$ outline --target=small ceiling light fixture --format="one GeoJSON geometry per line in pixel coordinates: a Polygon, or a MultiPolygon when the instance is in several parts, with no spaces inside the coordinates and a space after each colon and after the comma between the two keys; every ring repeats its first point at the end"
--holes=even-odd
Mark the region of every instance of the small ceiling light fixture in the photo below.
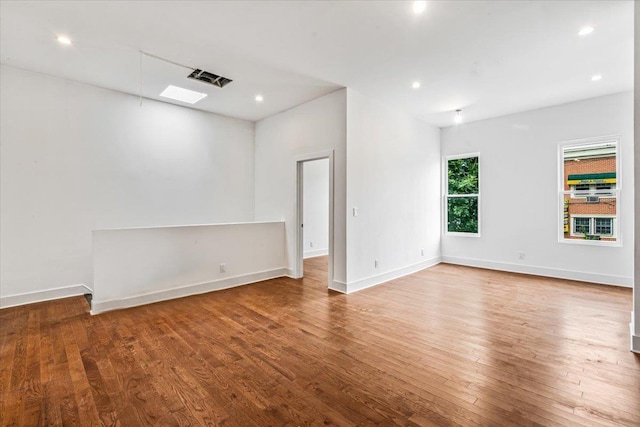
{"type": "Polygon", "coordinates": [[[58,35],[56,39],[60,44],[67,45],[71,45],[72,43],[71,39],[68,37],[64,35],[58,35]]]}
{"type": "Polygon", "coordinates": [[[595,27],[591,26],[585,26],[581,28],[578,33],[579,36],[585,36],[590,34],[594,32],[595,31],[595,27]]]}
{"type": "Polygon", "coordinates": [[[598,74],[597,75],[593,75],[591,78],[591,81],[600,81],[602,79],[602,75],[598,74]]]}
{"type": "Polygon", "coordinates": [[[194,104],[207,96],[207,94],[194,91],[170,85],[159,95],[162,97],[168,98],[182,102],[190,104],[194,104]]]}
{"type": "Polygon", "coordinates": [[[416,14],[422,14],[426,9],[426,1],[414,1],[413,4],[413,12],[416,14]]]}
{"type": "Polygon", "coordinates": [[[255,96],[255,101],[261,103],[259,102],[263,102],[264,99],[262,95],[259,94],[255,96]]]}
{"type": "Polygon", "coordinates": [[[412,88],[415,89],[419,89],[421,87],[421,83],[418,81],[414,81],[412,84],[412,88]]]}
{"type": "Polygon", "coordinates": [[[462,111],[463,110],[459,109],[455,111],[454,119],[454,123],[456,124],[460,124],[462,121],[462,111]]]}

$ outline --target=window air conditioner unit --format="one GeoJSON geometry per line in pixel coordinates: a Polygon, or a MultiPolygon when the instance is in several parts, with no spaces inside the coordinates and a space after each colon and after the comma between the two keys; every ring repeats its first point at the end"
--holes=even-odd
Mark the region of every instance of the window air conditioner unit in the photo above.
{"type": "Polygon", "coordinates": [[[589,203],[599,203],[600,199],[600,197],[598,196],[587,196],[586,198],[586,202],[589,203]]]}

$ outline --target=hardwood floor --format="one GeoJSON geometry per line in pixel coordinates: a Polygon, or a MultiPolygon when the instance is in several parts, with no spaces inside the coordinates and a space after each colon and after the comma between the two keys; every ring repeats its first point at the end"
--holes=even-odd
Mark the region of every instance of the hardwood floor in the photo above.
{"type": "Polygon", "coordinates": [[[476,269],[444,264],[349,296],[326,290],[326,257],[305,260],[305,280],[282,279],[95,316],[89,315],[86,299],[79,297],[0,310],[0,368],[1,426],[74,425],[223,425],[227,426],[380,425],[388,426],[499,425],[640,425],[640,358],[628,351],[631,290],[476,269]]]}

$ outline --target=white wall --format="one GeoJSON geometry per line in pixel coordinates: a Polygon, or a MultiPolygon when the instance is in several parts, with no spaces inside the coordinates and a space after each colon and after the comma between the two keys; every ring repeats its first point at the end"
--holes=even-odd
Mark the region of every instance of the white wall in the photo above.
{"type": "MultiPolygon", "coordinates": [[[[40,291],[92,283],[91,248],[91,230],[105,228],[223,222],[253,221],[254,123],[148,100],[140,108],[136,97],[13,68],[2,66],[0,70],[1,120],[1,143],[0,304],[10,305],[17,294],[33,292],[31,300],[37,299],[40,291]]],[[[58,296],[66,296],[63,288],[58,296]]]]}
{"type": "Polygon", "coordinates": [[[231,287],[286,275],[284,222],[269,223],[246,223],[103,230],[93,231],[94,286],[92,313],[133,306],[231,287]],[[223,263],[225,272],[220,270],[223,263]]]}
{"type": "Polygon", "coordinates": [[[444,236],[442,240],[443,261],[514,271],[631,286],[633,273],[633,93],[623,93],[446,128],[442,130],[442,154],[446,155],[480,152],[481,218],[481,237],[444,236]],[[621,215],[622,247],[603,247],[558,243],[558,142],[614,134],[620,134],[622,192],[620,205],[621,215]],[[525,252],[525,260],[518,260],[518,251],[525,252]]]}
{"type": "Polygon", "coordinates": [[[328,254],[329,235],[329,159],[321,159],[303,163],[303,221],[304,225],[303,232],[304,254],[305,258],[324,255],[328,254]]]}
{"type": "Polygon", "coordinates": [[[438,130],[434,127],[369,100],[350,89],[340,90],[256,123],[252,123],[149,100],[140,108],[136,97],[3,66],[1,70],[0,306],[81,292],[79,284],[93,285],[91,234],[93,229],[252,221],[286,221],[285,268],[295,266],[296,160],[307,154],[334,150],[334,284],[349,293],[434,264],[442,254],[446,261],[631,286],[633,274],[633,94],[625,93],[438,130]],[[557,243],[557,142],[609,134],[621,134],[623,195],[622,206],[623,246],[619,248],[569,245],[557,243]],[[441,238],[440,160],[442,155],[481,152],[482,238],[446,237],[441,238]],[[526,252],[525,261],[516,260],[518,251],[526,252]]]}
{"type": "Polygon", "coordinates": [[[640,353],[640,5],[636,2],[634,3],[635,13],[635,21],[634,46],[635,54],[634,111],[635,147],[634,151],[635,193],[635,229],[634,274],[633,309],[631,327],[631,349],[636,352],[640,353]]]}
{"type": "Polygon", "coordinates": [[[334,150],[334,280],[344,281],[346,277],[345,219],[346,185],[346,90],[342,89],[256,123],[255,146],[255,221],[274,221],[285,220],[286,226],[288,268],[293,269],[295,265],[296,219],[296,160],[306,154],[334,150]]]}
{"type": "Polygon", "coordinates": [[[440,259],[440,137],[438,128],[369,100],[348,88],[347,108],[347,292],[364,288],[437,263],[440,259]],[[359,216],[353,216],[353,208],[357,208],[359,216]],[[379,261],[378,268],[374,264],[374,259],[379,261]]]}

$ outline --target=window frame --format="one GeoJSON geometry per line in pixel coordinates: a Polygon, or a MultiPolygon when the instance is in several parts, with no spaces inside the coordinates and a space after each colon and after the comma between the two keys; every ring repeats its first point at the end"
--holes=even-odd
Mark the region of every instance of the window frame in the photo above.
{"type": "MultiPolygon", "coordinates": [[[[558,143],[557,157],[558,173],[558,203],[557,208],[558,242],[564,244],[617,247],[623,247],[621,227],[622,186],[622,152],[619,134],[564,141],[558,143]],[[595,194],[576,195],[576,190],[564,190],[564,150],[567,148],[603,144],[614,143],[616,147],[616,187],[610,190],[605,194],[599,194],[590,188],[589,193],[595,194]],[[564,197],[575,198],[584,198],[590,195],[608,198],[616,198],[616,214],[574,214],[573,217],[606,218],[612,218],[613,235],[603,237],[617,239],[614,241],[575,239],[564,238],[564,197]]],[[[569,235],[574,237],[574,223],[571,219],[569,226],[569,235]]],[[[590,231],[596,227],[593,219],[590,223],[590,231]]]]}
{"type": "Polygon", "coordinates": [[[593,234],[600,236],[616,238],[617,236],[616,234],[617,228],[615,225],[615,217],[608,217],[598,216],[593,218],[593,234]],[[609,224],[608,226],[612,232],[608,234],[598,232],[598,220],[608,220],[609,224]]]}
{"type": "Polygon", "coordinates": [[[442,159],[442,189],[443,199],[442,214],[444,219],[442,227],[443,234],[447,236],[451,236],[472,237],[477,238],[481,237],[482,211],[481,207],[482,205],[481,201],[482,185],[483,181],[482,176],[482,160],[479,152],[474,152],[470,153],[467,153],[443,156],[442,159]],[[473,158],[478,157],[478,178],[479,182],[477,194],[452,195],[450,196],[448,192],[448,164],[449,160],[453,160],[469,158],[473,158]],[[478,210],[477,214],[478,220],[478,228],[477,233],[465,232],[454,232],[448,231],[448,201],[449,197],[459,198],[462,197],[477,197],[477,202],[478,210]]]}
{"type": "Polygon", "coordinates": [[[591,228],[591,220],[592,218],[588,216],[583,217],[575,215],[572,218],[573,220],[570,225],[570,235],[578,237],[584,234],[590,234],[591,228]],[[584,219],[588,220],[586,225],[588,229],[587,233],[579,232],[576,231],[576,220],[586,220],[584,219]]]}
{"type": "MultiPolygon", "coordinates": [[[[589,235],[596,235],[600,236],[604,238],[618,238],[618,233],[617,220],[616,215],[602,214],[575,214],[571,217],[574,219],[589,219],[589,235]],[[611,220],[612,234],[608,235],[604,234],[599,234],[595,232],[596,224],[596,219],[607,219],[611,220]]],[[[570,235],[576,237],[580,237],[585,233],[575,233],[575,221],[571,221],[570,228],[570,235]]]]}

